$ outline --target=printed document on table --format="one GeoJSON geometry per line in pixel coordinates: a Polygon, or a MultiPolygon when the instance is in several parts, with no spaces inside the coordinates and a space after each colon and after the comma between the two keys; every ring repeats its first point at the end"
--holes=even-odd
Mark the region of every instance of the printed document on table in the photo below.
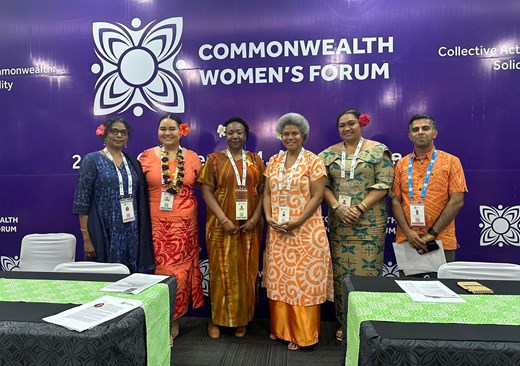
{"type": "Polygon", "coordinates": [[[396,282],[414,301],[421,302],[466,302],[461,297],[439,281],[418,281],[396,280],[396,282]]]}
{"type": "Polygon", "coordinates": [[[100,290],[105,292],[126,293],[137,294],[159,282],[161,282],[169,276],[163,275],[153,275],[137,273],[134,273],[118,281],[108,285],[100,290]]]}
{"type": "Polygon", "coordinates": [[[109,296],[104,296],[96,300],[62,312],[55,315],[43,318],[44,321],[62,326],[71,330],[81,332],[108,321],[143,305],[141,300],[121,298],[109,296]]]}

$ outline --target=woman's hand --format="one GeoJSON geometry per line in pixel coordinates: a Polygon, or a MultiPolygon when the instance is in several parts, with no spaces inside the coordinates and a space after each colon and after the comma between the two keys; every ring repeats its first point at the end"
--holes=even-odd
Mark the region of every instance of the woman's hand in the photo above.
{"type": "Polygon", "coordinates": [[[237,226],[230,220],[225,220],[224,224],[222,226],[225,232],[232,235],[232,234],[236,234],[240,229],[241,228],[237,226]]]}
{"type": "Polygon", "coordinates": [[[342,219],[344,223],[351,226],[356,224],[359,219],[361,215],[361,213],[359,209],[355,207],[349,207],[344,205],[340,205],[336,210],[336,214],[342,219]]]}
{"type": "Polygon", "coordinates": [[[94,258],[96,257],[96,253],[92,242],[89,236],[88,238],[84,238],[84,254],[85,258],[94,258]]]}
{"type": "Polygon", "coordinates": [[[253,231],[256,226],[257,222],[258,221],[253,218],[249,219],[248,219],[245,223],[240,226],[240,231],[244,232],[253,231]]]}
{"type": "Polygon", "coordinates": [[[301,225],[298,221],[299,220],[289,220],[288,222],[282,223],[281,224],[276,221],[270,217],[271,218],[266,218],[268,225],[276,231],[284,233],[287,233],[293,230],[301,225]]]}
{"type": "Polygon", "coordinates": [[[290,220],[280,225],[284,232],[290,232],[295,229],[299,227],[301,225],[298,220],[290,220]]]}
{"type": "Polygon", "coordinates": [[[275,220],[271,217],[266,217],[266,220],[268,224],[272,229],[276,231],[285,232],[285,229],[275,220]]]}

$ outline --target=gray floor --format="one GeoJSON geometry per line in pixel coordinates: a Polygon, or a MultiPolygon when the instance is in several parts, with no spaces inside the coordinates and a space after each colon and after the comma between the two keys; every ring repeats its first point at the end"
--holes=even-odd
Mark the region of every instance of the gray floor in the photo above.
{"type": "Polygon", "coordinates": [[[269,332],[269,320],[255,320],[248,325],[246,337],[240,338],[234,336],[233,329],[221,328],[221,338],[217,340],[210,339],[207,334],[207,318],[181,318],[180,323],[180,335],[176,338],[172,351],[172,366],[236,366],[240,365],[255,366],[286,366],[343,365],[342,344],[334,338],[336,327],[336,322],[322,322],[319,343],[315,346],[303,348],[297,351],[287,351],[287,342],[270,340],[268,336],[269,332]]]}

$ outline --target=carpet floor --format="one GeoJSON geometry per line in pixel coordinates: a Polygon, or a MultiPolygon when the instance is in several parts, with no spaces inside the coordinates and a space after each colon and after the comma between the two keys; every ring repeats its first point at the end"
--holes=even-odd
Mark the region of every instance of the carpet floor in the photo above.
{"type": "Polygon", "coordinates": [[[276,340],[272,340],[268,337],[269,333],[269,320],[254,320],[247,326],[247,334],[242,338],[234,337],[234,329],[221,327],[221,337],[217,340],[211,339],[207,334],[208,318],[190,318],[186,317],[180,319],[180,332],[172,348],[172,360],[171,365],[176,366],[261,366],[305,366],[344,365],[343,344],[335,339],[335,334],[337,323],[329,321],[322,321],[319,342],[316,346],[302,348],[297,351],[291,351],[287,349],[287,342],[276,340]]]}

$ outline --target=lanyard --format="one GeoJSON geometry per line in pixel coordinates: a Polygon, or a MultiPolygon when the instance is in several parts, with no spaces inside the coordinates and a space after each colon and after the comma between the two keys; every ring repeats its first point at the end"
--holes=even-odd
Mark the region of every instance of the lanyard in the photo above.
{"type": "MultiPolygon", "coordinates": [[[[424,180],[423,187],[421,193],[420,202],[422,202],[426,196],[426,192],[427,190],[430,177],[437,155],[437,151],[435,148],[426,173],[424,180]]],[[[412,203],[414,199],[412,179],[412,172],[413,154],[410,155],[408,170],[408,186],[409,196],[412,203]]]]}
{"type": "MultiPolygon", "coordinates": [[[[120,197],[122,198],[124,197],[124,193],[123,178],[119,168],[117,167],[111,154],[107,148],[105,147],[103,150],[104,153],[112,163],[114,163],[115,169],[116,167],[116,172],[118,176],[120,197]]],[[[122,161],[128,177],[128,194],[131,198],[132,195],[132,191],[133,183],[132,177],[126,158],[124,154],[122,154],[122,161]]]]}
{"type": "MultiPolygon", "coordinates": [[[[305,150],[303,147],[302,147],[296,161],[292,167],[286,184],[287,190],[290,191],[290,187],[292,178],[301,158],[302,157],[305,150]]],[[[283,173],[285,165],[287,158],[287,153],[286,151],[281,165],[279,171],[278,187],[279,191],[282,191],[284,185],[282,181],[283,179],[283,173]]]]}
{"type": "Polygon", "coordinates": [[[246,186],[246,177],[247,171],[246,158],[246,154],[245,150],[242,149],[242,165],[243,169],[242,176],[242,182],[240,179],[240,175],[238,171],[237,167],[229,149],[226,149],[226,154],[231,163],[232,166],[234,170],[237,182],[237,186],[242,188],[246,186]]]}
{"type": "MultiPolygon", "coordinates": [[[[359,153],[364,140],[362,137],[361,137],[356,148],[352,161],[350,169],[350,173],[349,177],[351,181],[354,177],[354,171],[359,153]]],[[[342,149],[341,170],[341,178],[345,178],[346,150],[345,145],[344,143],[342,149]]]]}
{"type": "MultiPolygon", "coordinates": [[[[173,175],[172,186],[175,187],[177,186],[178,175],[179,171],[179,165],[177,161],[177,166],[175,171],[173,175]]],[[[166,179],[161,168],[160,172],[162,181],[162,186],[165,187],[166,185],[166,179]]],[[[166,153],[166,149],[163,144],[163,146],[161,146],[161,157],[166,153]]],[[[182,154],[182,148],[180,145],[178,149],[182,154]]],[[[162,157],[161,160],[162,162],[162,157]]]]}

